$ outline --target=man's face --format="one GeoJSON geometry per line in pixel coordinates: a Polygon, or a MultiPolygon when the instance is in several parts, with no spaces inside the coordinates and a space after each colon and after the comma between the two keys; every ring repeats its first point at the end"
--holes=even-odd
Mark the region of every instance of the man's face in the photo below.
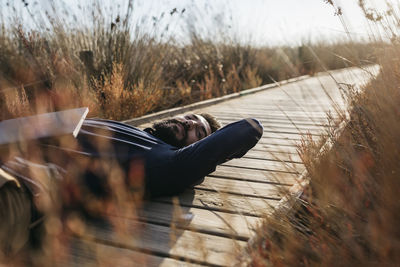
{"type": "Polygon", "coordinates": [[[209,124],[205,118],[200,115],[194,114],[187,114],[183,116],[179,116],[159,122],[154,124],[153,127],[155,131],[155,135],[164,141],[168,143],[177,147],[183,147],[191,144],[211,134],[211,129],[209,124]]]}

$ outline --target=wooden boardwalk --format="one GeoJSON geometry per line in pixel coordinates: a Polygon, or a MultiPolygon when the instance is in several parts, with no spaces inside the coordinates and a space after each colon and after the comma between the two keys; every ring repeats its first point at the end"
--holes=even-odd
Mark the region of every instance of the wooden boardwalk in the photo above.
{"type": "MultiPolygon", "coordinates": [[[[310,134],[316,139],[328,129],[327,111],[331,112],[334,118],[338,118],[337,111],[343,109],[346,104],[341,95],[349,88],[345,84],[358,86],[372,77],[365,71],[358,69],[346,69],[332,72],[335,80],[329,75],[322,74],[282,86],[227,101],[198,110],[193,112],[208,112],[215,115],[224,125],[242,118],[252,117],[259,119],[264,127],[264,133],[259,143],[242,158],[229,161],[217,167],[216,171],[207,176],[202,184],[176,198],[161,198],[144,204],[131,218],[115,218],[116,222],[122,219],[126,230],[124,236],[120,235],[107,226],[99,226],[93,236],[79,240],[75,253],[75,264],[79,264],[95,258],[105,265],[125,266],[185,266],[189,265],[228,266],[232,265],[264,216],[268,216],[282,198],[282,189],[290,188],[305,169],[296,151],[296,145],[304,134],[310,134]],[[83,249],[89,242],[95,249],[83,249]]],[[[376,68],[369,69],[376,72],[376,68]]]]}

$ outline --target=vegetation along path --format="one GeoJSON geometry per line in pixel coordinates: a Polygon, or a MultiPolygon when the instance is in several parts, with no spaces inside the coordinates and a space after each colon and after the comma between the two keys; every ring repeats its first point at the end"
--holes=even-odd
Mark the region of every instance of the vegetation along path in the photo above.
{"type": "MultiPolygon", "coordinates": [[[[296,150],[302,135],[309,134],[315,139],[327,131],[327,127],[334,127],[332,121],[328,119],[327,112],[337,122],[343,118],[341,115],[347,104],[343,97],[351,88],[358,88],[372,77],[370,72],[377,73],[378,67],[370,67],[366,70],[351,68],[325,73],[230,100],[196,110],[193,112],[207,112],[213,114],[224,124],[248,117],[258,118],[264,126],[264,133],[260,142],[242,158],[229,161],[217,167],[216,171],[207,176],[202,184],[176,198],[163,198],[144,203],[131,218],[115,218],[115,221],[122,220],[128,234],[120,235],[107,226],[98,226],[96,232],[89,237],[78,240],[82,246],[89,243],[96,246],[96,250],[89,252],[81,248],[75,256],[77,261],[87,261],[94,257],[113,263],[111,259],[125,259],[126,263],[151,266],[173,266],[185,264],[193,265],[226,266],[232,265],[251,237],[255,234],[254,230],[264,217],[271,213],[280,201],[284,191],[294,185],[304,168],[296,150]]],[[[137,126],[146,127],[149,123],[137,126]]]]}

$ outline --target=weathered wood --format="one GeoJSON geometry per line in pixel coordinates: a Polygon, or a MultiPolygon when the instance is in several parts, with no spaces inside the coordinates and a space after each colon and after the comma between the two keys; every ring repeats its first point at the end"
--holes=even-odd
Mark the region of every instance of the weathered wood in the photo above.
{"type": "Polygon", "coordinates": [[[253,149],[246,153],[244,157],[242,158],[246,158],[253,159],[251,158],[258,159],[262,159],[280,161],[302,163],[300,156],[296,153],[286,153],[271,151],[258,151],[253,149]]]}
{"type": "MultiPolygon", "coordinates": [[[[292,139],[282,138],[271,137],[267,137],[265,138],[261,138],[257,144],[256,146],[259,145],[266,144],[266,145],[270,144],[273,145],[277,145],[282,146],[282,149],[289,146],[290,147],[297,147],[301,142],[301,140],[292,139]]],[[[320,138],[320,136],[310,135],[303,135],[306,137],[310,137],[314,140],[319,140],[320,138]]]]}
{"type": "MultiPolygon", "coordinates": [[[[273,199],[268,199],[253,197],[243,197],[239,195],[232,194],[221,192],[216,192],[211,190],[196,188],[197,189],[187,191],[177,196],[180,206],[205,208],[209,210],[226,212],[251,216],[262,217],[272,213],[274,207],[278,201],[273,199]]],[[[171,196],[163,198],[159,198],[153,201],[167,203],[173,203],[171,196]]]]}
{"type": "Polygon", "coordinates": [[[56,260],[56,265],[61,267],[78,266],[92,267],[99,266],[106,266],[127,267],[136,266],[159,267],[173,267],[178,266],[199,267],[204,265],[192,263],[186,261],[182,261],[141,252],[129,249],[112,246],[88,240],[76,238],[72,238],[69,243],[68,248],[70,251],[70,255],[66,258],[60,258],[56,260]]]}
{"type": "MultiPolygon", "coordinates": [[[[264,131],[286,132],[289,130],[295,131],[292,133],[299,135],[299,132],[303,132],[320,133],[329,127],[325,126],[321,126],[307,125],[292,124],[289,120],[284,123],[275,123],[265,122],[264,120],[260,120],[264,128],[264,131]]],[[[221,120],[222,123],[227,124],[232,122],[235,120],[221,120]]]]}
{"type": "Polygon", "coordinates": [[[273,152],[271,151],[277,152],[288,153],[292,153],[296,154],[297,152],[297,148],[295,144],[290,145],[271,143],[260,143],[260,142],[254,146],[253,150],[260,151],[264,151],[273,152]]]}
{"type": "Polygon", "coordinates": [[[294,184],[297,180],[298,176],[298,172],[278,171],[274,171],[251,169],[241,169],[227,165],[222,165],[217,168],[214,172],[209,175],[213,176],[231,179],[240,179],[248,181],[253,181],[273,183],[280,184],[289,185],[294,184]]]}
{"type": "Polygon", "coordinates": [[[248,109],[246,113],[238,109],[235,110],[232,106],[227,109],[223,110],[217,110],[213,113],[220,111],[221,112],[227,112],[234,113],[238,114],[238,117],[248,117],[246,116],[242,116],[242,115],[247,113],[249,115],[253,117],[258,114],[260,115],[277,117],[281,119],[289,118],[294,121],[298,120],[303,121],[318,121],[316,122],[326,121],[326,113],[320,112],[322,113],[311,113],[307,114],[303,112],[287,112],[278,110],[274,111],[266,111],[263,115],[263,113],[248,111],[248,109]]]}
{"type": "Polygon", "coordinates": [[[259,145],[276,145],[284,147],[296,147],[300,142],[297,140],[291,140],[275,138],[271,138],[263,139],[261,138],[259,142],[258,142],[256,146],[259,145]]]}
{"type": "Polygon", "coordinates": [[[315,129],[311,129],[307,130],[306,128],[302,127],[298,128],[294,127],[271,127],[267,125],[262,124],[264,129],[264,132],[262,138],[269,137],[275,137],[275,136],[279,138],[286,137],[290,139],[300,140],[303,136],[307,134],[311,134],[313,136],[321,136],[323,132],[324,133],[327,128],[315,129]]]}
{"type": "Polygon", "coordinates": [[[175,205],[171,203],[147,202],[138,210],[138,218],[143,221],[160,224],[168,226],[173,224],[176,227],[183,229],[189,229],[195,231],[216,235],[232,237],[236,239],[245,240],[249,239],[253,234],[253,229],[261,222],[260,218],[255,217],[217,211],[209,210],[205,208],[200,209],[200,208],[175,205]]]}
{"type": "Polygon", "coordinates": [[[125,218],[113,217],[113,224],[96,222],[88,223],[83,233],[70,228],[71,231],[81,238],[94,241],[101,244],[154,254],[168,258],[180,259],[182,261],[188,261],[196,263],[204,263],[228,266],[233,263],[236,255],[246,244],[246,242],[218,236],[195,232],[187,230],[159,225],[140,222],[125,218]]]}
{"type": "Polygon", "coordinates": [[[219,114],[230,115],[228,114],[235,115],[233,114],[240,115],[246,114],[253,115],[257,114],[262,117],[269,118],[267,117],[275,118],[298,118],[300,121],[305,120],[313,119],[317,119],[321,121],[326,121],[326,116],[329,112],[334,117],[338,117],[342,112],[341,110],[333,111],[329,108],[326,110],[322,110],[318,111],[312,110],[307,106],[302,106],[296,110],[289,110],[283,105],[278,105],[273,108],[256,107],[250,103],[246,103],[245,105],[241,106],[236,105],[234,106],[216,109],[215,112],[219,114]]]}
{"type": "Polygon", "coordinates": [[[297,172],[301,173],[304,169],[304,165],[301,163],[277,162],[279,161],[266,160],[254,159],[240,158],[242,159],[233,159],[221,165],[226,166],[231,166],[245,168],[262,170],[275,171],[297,172]]]}
{"type": "Polygon", "coordinates": [[[288,191],[289,186],[264,183],[253,182],[249,181],[235,180],[231,179],[229,180],[218,177],[207,176],[204,180],[204,182],[194,188],[209,189],[218,192],[222,192],[241,195],[245,197],[246,196],[258,197],[262,198],[273,199],[280,199],[284,193],[288,191]]]}
{"type": "MultiPolygon", "coordinates": [[[[209,109],[202,111],[205,112],[209,112],[213,111],[213,115],[218,118],[225,119],[230,119],[235,120],[235,118],[242,118],[253,117],[267,121],[272,122],[277,122],[277,123],[281,122],[285,123],[295,118],[287,116],[284,112],[277,114],[273,114],[265,112],[261,112],[253,110],[253,111],[246,110],[234,112],[230,109],[225,111],[216,111],[209,109]]],[[[295,121],[296,123],[312,125],[324,125],[328,121],[326,116],[318,119],[314,117],[312,121],[307,117],[297,118],[295,121]]]]}

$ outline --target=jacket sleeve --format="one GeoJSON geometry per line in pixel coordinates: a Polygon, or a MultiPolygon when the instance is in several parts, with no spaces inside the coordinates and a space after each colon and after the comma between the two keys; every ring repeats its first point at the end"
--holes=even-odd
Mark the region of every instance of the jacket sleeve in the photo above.
{"type": "Polygon", "coordinates": [[[173,161],[174,167],[176,171],[176,177],[180,177],[186,186],[189,186],[201,183],[206,175],[214,171],[217,165],[233,158],[239,158],[246,154],[248,150],[255,146],[261,137],[263,132],[263,128],[260,122],[255,119],[244,119],[239,121],[229,124],[207,137],[191,145],[176,151],[175,157],[173,161]]]}
{"type": "Polygon", "coordinates": [[[220,164],[232,158],[240,158],[249,150],[254,147],[261,137],[263,132],[263,128],[260,122],[255,119],[244,119],[239,121],[229,124],[207,137],[189,146],[183,148],[177,151],[176,156],[177,160],[182,162],[186,161],[186,163],[195,162],[197,161],[196,165],[198,164],[211,162],[215,165],[220,164]]]}

